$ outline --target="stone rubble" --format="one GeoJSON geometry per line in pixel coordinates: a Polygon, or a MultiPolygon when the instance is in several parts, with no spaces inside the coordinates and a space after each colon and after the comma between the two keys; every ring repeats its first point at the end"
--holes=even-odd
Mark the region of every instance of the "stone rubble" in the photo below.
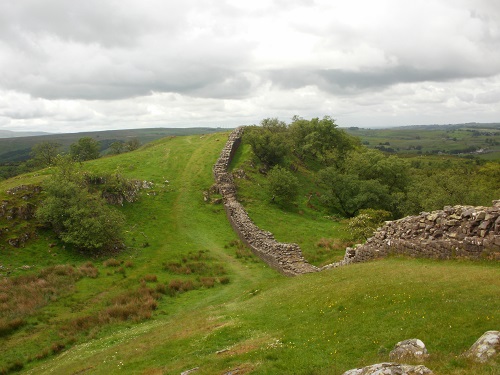
{"type": "Polygon", "coordinates": [[[434,373],[426,367],[422,365],[418,365],[418,366],[402,364],[392,363],[380,363],[377,364],[361,368],[349,370],[343,373],[343,375],[426,375],[430,375],[434,373]]]}
{"type": "Polygon", "coordinates": [[[410,216],[394,221],[390,221],[376,231],[364,244],[346,249],[346,254],[342,261],[321,268],[327,269],[354,263],[368,261],[394,254],[401,254],[406,256],[439,259],[461,258],[477,260],[481,259],[500,260],[500,200],[496,200],[491,207],[475,206],[448,206],[441,210],[430,212],[423,212],[418,215],[410,216]]]}

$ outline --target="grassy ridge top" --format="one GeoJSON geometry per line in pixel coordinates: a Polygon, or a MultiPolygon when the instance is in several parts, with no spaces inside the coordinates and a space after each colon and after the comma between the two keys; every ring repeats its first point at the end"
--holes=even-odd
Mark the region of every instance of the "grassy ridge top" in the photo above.
{"type": "MultiPolygon", "coordinates": [[[[76,281],[70,292],[63,292],[27,318],[27,323],[10,335],[0,337],[2,348],[0,368],[20,362],[23,372],[34,374],[109,373],[177,374],[188,369],[199,367],[197,374],[221,374],[238,368],[241,373],[340,374],[350,368],[388,360],[388,352],[396,342],[416,336],[426,343],[432,355],[429,367],[439,374],[494,373],[500,369],[498,362],[483,366],[476,366],[456,357],[470,346],[485,330],[498,329],[500,323],[498,293],[500,286],[500,264],[451,261],[439,262],[424,260],[390,259],[286,279],[236,246],[236,236],[227,221],[222,206],[204,203],[202,193],[213,184],[211,170],[224,144],[227,133],[160,139],[133,152],[86,163],[85,167],[96,172],[119,170],[125,176],[154,182],[154,188],[144,191],[139,201],[120,208],[127,217],[127,250],[113,256],[122,267],[106,266],[107,256],[93,258],[64,249],[60,244],[48,247],[53,240],[47,233],[25,248],[0,252],[0,264],[10,265],[16,275],[27,273],[37,274],[44,266],[68,263],[78,267],[91,260],[100,273],[96,278],[84,277],[76,281]],[[176,280],[199,282],[211,276],[222,265],[228,284],[205,285],[191,291],[160,297],[150,319],[138,323],[131,320],[115,321],[75,333],[62,350],[54,350],[61,341],[62,328],[77,318],[96,314],[112,306],[114,298],[137,288],[143,279],[147,286],[158,290],[176,280]],[[174,263],[193,269],[191,274],[176,273],[174,263]],[[47,348],[56,353],[37,358],[37,354],[47,348]],[[196,271],[193,263],[205,263],[205,271],[196,271]],[[24,264],[35,265],[31,270],[19,269],[24,264]],[[203,260],[193,260],[200,251],[204,254],[203,260]]],[[[287,233],[314,232],[318,219],[311,213],[299,214],[291,221],[288,214],[279,210],[269,210],[269,220],[280,221],[284,238],[287,233]]],[[[44,177],[43,173],[0,182],[0,190],[44,177]]],[[[322,230],[327,231],[328,221],[324,221],[322,230]]],[[[243,149],[240,159],[243,163],[246,157],[243,149]]]]}
{"type": "Polygon", "coordinates": [[[67,151],[72,143],[76,142],[83,137],[90,137],[101,143],[102,152],[109,147],[112,142],[119,141],[125,142],[135,137],[143,144],[168,136],[183,136],[187,135],[212,133],[222,131],[218,128],[147,128],[145,129],[131,129],[102,131],[56,134],[51,134],[10,138],[0,138],[0,163],[22,161],[29,159],[30,157],[31,148],[35,145],[42,142],[55,142],[61,144],[63,150],[67,151]]]}

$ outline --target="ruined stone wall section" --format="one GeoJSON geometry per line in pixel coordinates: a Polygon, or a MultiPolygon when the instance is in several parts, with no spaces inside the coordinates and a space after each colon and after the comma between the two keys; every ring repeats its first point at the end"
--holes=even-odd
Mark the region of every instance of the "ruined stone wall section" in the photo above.
{"type": "Polygon", "coordinates": [[[363,245],[359,245],[354,248],[347,248],[345,258],[340,262],[323,267],[323,269],[341,266],[347,264],[367,261],[393,254],[401,254],[413,257],[420,257],[438,259],[448,259],[455,258],[500,260],[500,201],[494,201],[492,207],[475,206],[462,206],[446,207],[442,210],[436,211],[430,213],[424,212],[419,215],[406,217],[399,220],[387,222],[383,227],[378,229],[363,245]]]}
{"type": "Polygon", "coordinates": [[[296,244],[281,243],[275,240],[271,233],[262,230],[255,225],[249,217],[242,205],[237,201],[236,194],[236,188],[232,175],[228,170],[229,165],[240,143],[243,132],[243,128],[241,127],[234,130],[230,135],[226,144],[221,153],[219,158],[213,168],[213,172],[217,188],[222,197],[227,217],[233,228],[243,242],[252,249],[253,252],[268,264],[283,274],[289,276],[318,271],[318,268],[308,263],[303,256],[300,247],[296,244]]]}

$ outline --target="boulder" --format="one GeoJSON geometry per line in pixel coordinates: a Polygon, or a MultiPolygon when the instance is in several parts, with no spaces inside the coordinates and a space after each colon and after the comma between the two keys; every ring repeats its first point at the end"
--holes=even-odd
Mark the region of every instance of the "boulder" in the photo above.
{"type": "Polygon", "coordinates": [[[469,350],[464,353],[464,356],[478,362],[482,363],[486,362],[490,359],[497,355],[500,351],[500,331],[487,331],[475,342],[469,350]]]}
{"type": "Polygon", "coordinates": [[[394,361],[403,359],[422,360],[428,357],[428,353],[424,343],[418,339],[409,339],[397,343],[394,348],[389,355],[390,359],[394,361]]]}
{"type": "Polygon", "coordinates": [[[418,366],[393,363],[381,363],[361,368],[349,370],[343,373],[343,375],[431,375],[434,373],[429,369],[422,365],[416,365],[418,366]]]}

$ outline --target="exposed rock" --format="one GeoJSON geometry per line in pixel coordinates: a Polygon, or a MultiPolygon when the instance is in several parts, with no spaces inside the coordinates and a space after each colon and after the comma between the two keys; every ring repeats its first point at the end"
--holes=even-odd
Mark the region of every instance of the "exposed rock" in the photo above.
{"type": "Polygon", "coordinates": [[[199,367],[197,367],[181,372],[181,375],[187,375],[195,372],[199,370],[199,367]]]}
{"type": "Polygon", "coordinates": [[[415,366],[411,365],[400,364],[394,363],[381,363],[365,367],[346,371],[342,375],[417,375],[434,374],[431,370],[426,367],[422,365],[415,366]]]}
{"type": "Polygon", "coordinates": [[[464,356],[473,360],[477,362],[483,363],[496,356],[497,356],[500,351],[500,331],[487,331],[476,341],[468,351],[464,353],[464,356]]]}
{"type": "Polygon", "coordinates": [[[422,360],[428,357],[428,353],[424,343],[418,339],[409,339],[397,343],[394,348],[389,355],[390,359],[394,361],[396,360],[407,359],[422,360]]]}

